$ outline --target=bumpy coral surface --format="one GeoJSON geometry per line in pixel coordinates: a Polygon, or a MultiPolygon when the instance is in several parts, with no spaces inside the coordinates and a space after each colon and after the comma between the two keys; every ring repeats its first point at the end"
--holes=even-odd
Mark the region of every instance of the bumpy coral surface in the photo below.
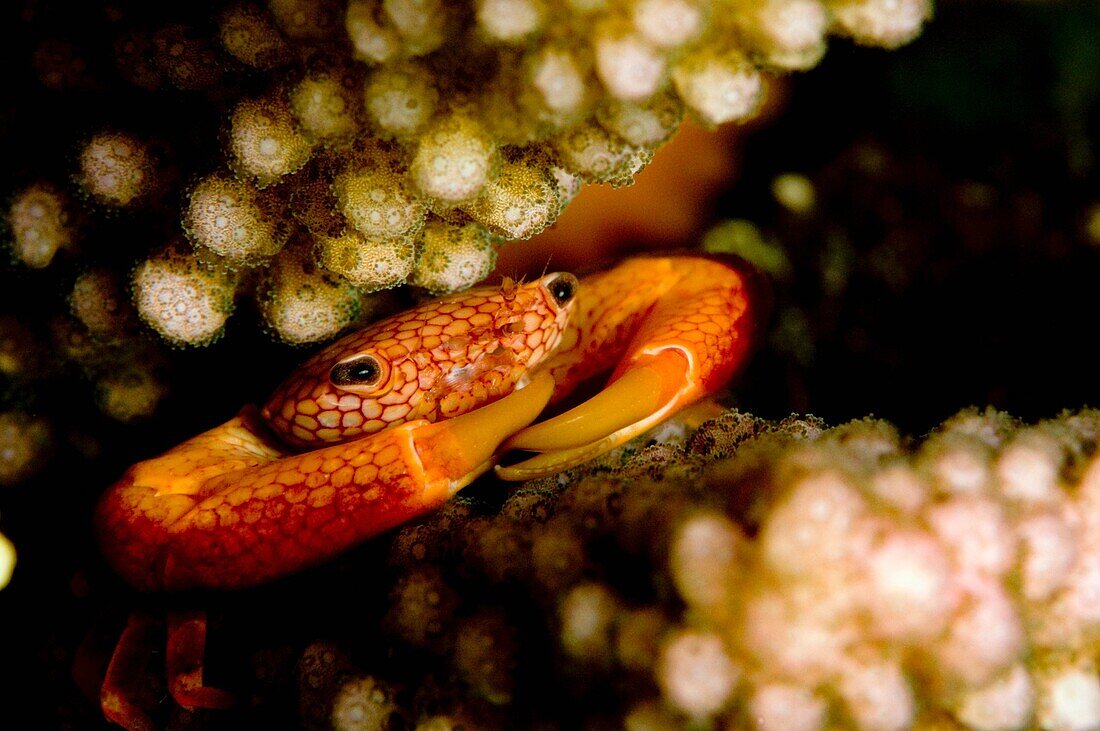
{"type": "Polygon", "coordinates": [[[829,33],[891,49],[915,37],[931,13],[930,0],[634,0],[623,2],[554,0],[275,0],[217,4],[200,15],[184,7],[151,10],[124,2],[82,12],[108,30],[96,36],[79,27],[79,43],[48,33],[82,21],[63,5],[28,3],[20,18],[30,32],[47,31],[32,50],[38,84],[83,110],[84,95],[105,95],[103,105],[160,111],[149,115],[113,113],[100,130],[81,130],[75,159],[36,167],[11,197],[6,214],[14,255],[28,267],[45,268],[116,215],[151,216],[134,283],[138,312],[155,331],[175,345],[203,345],[221,336],[230,308],[212,286],[256,298],[266,323],[279,339],[296,344],[325,340],[349,324],[355,296],[307,324],[295,315],[301,288],[270,286],[285,279],[286,262],[277,255],[290,240],[307,239],[304,249],[326,273],[366,292],[408,283],[437,293],[469,287],[492,268],[500,242],[528,238],[552,224],[582,182],[628,184],[688,115],[709,126],[752,118],[760,104],[767,74],[810,68],[822,57],[829,33]],[[177,258],[169,265],[157,252],[182,230],[209,276],[177,258]],[[68,167],[68,180],[45,172],[51,167],[68,167]],[[279,270],[266,277],[241,276],[270,267],[279,270]],[[149,298],[150,276],[160,277],[156,296],[149,298]]]}
{"type": "MultiPolygon", "coordinates": [[[[813,418],[769,422],[729,410],[695,430],[669,424],[591,465],[508,492],[495,507],[461,498],[421,524],[401,529],[388,548],[391,574],[382,610],[361,604],[359,613],[383,612],[382,637],[373,623],[329,630],[299,658],[300,713],[308,728],[381,729],[399,721],[418,728],[558,727],[788,729],[1026,728],[1083,729],[1100,726],[1100,690],[1095,639],[1100,623],[1095,600],[1100,546],[1100,412],[1083,410],[1028,427],[999,412],[963,411],[920,442],[902,438],[890,424],[868,419],[829,429],[813,418]]],[[[356,575],[354,560],[339,575],[356,575]]]]}

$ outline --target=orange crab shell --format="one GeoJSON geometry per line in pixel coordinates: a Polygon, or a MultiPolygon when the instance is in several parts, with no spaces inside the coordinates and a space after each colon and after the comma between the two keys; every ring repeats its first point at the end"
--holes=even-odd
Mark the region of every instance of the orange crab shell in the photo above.
{"type": "Polygon", "coordinates": [[[343,338],[307,360],[273,395],[260,412],[271,429],[287,444],[303,449],[344,441],[417,419],[432,421],[455,416],[512,392],[520,379],[557,347],[565,328],[570,302],[560,303],[547,287],[571,274],[552,274],[522,285],[507,281],[497,287],[484,287],[423,304],[343,338]],[[334,364],[369,355],[379,364],[379,379],[368,386],[336,385],[330,377],[334,364]]]}

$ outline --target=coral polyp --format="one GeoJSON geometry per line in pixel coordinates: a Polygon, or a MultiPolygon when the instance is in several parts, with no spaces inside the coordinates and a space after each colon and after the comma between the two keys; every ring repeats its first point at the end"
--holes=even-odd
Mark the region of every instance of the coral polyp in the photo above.
{"type": "Polygon", "coordinates": [[[320,263],[329,271],[340,276],[368,293],[398,286],[406,281],[413,269],[416,257],[416,250],[412,241],[404,240],[391,241],[367,239],[355,231],[350,231],[337,237],[318,236],[320,263]]]}
{"type": "Polygon", "coordinates": [[[259,69],[268,69],[288,63],[292,56],[291,47],[287,39],[279,30],[272,15],[259,5],[246,2],[238,2],[223,11],[219,19],[219,40],[223,48],[235,59],[248,66],[259,69]]]}
{"type": "MultiPolygon", "coordinates": [[[[263,269],[301,226],[320,238],[312,248],[316,265],[368,290],[411,283],[412,269],[390,264],[367,276],[382,250],[402,255],[431,238],[420,231],[425,222],[478,226],[505,242],[529,238],[554,223],[580,182],[629,185],[686,117],[710,126],[752,118],[762,103],[770,74],[811,67],[822,57],[830,31],[891,49],[916,35],[931,12],[926,0],[738,0],[633,0],[629,2],[566,2],[562,0],[466,0],[459,2],[396,0],[274,0],[226,3],[208,19],[171,7],[150,15],[124,4],[108,10],[111,37],[75,44],[51,37],[41,41],[35,54],[39,83],[61,94],[112,88],[141,108],[150,98],[175,111],[148,119],[116,113],[102,129],[83,130],[77,158],[52,165],[70,168],[71,193],[63,176],[34,183],[15,196],[6,215],[17,257],[29,267],[44,268],[78,239],[94,235],[116,209],[141,208],[157,225],[147,232],[146,256],[183,231],[208,267],[263,269]],[[89,221],[73,216],[73,200],[90,202],[89,221]],[[88,65],[102,39],[111,63],[88,65]]],[[[436,292],[470,285],[490,257],[463,273],[429,281],[420,266],[415,282],[436,292]]],[[[464,260],[477,236],[450,238],[456,249],[415,254],[420,261],[464,260]]],[[[175,343],[204,341],[197,336],[166,336],[175,343]]]]}
{"type": "Polygon", "coordinates": [[[180,345],[205,345],[220,336],[233,307],[237,279],[228,271],[208,267],[178,243],[155,254],[138,265],[133,272],[133,290],[136,307],[143,320],[168,342],[180,345]]]}
{"type": "Polygon", "coordinates": [[[360,103],[360,91],[362,84],[358,74],[350,68],[333,67],[312,69],[289,91],[290,104],[298,123],[309,139],[316,143],[329,146],[346,144],[354,138],[361,125],[362,107],[360,103]]]}
{"type": "Polygon", "coordinates": [[[377,241],[411,241],[423,225],[427,212],[427,205],[410,187],[405,175],[407,167],[401,160],[398,151],[387,145],[373,145],[368,148],[360,148],[351,158],[341,161],[342,169],[336,175],[332,185],[338,208],[348,226],[364,236],[377,241]]]}
{"type": "Polygon", "coordinates": [[[121,280],[117,272],[107,268],[93,268],[78,275],[69,294],[69,302],[72,313],[92,337],[102,342],[117,342],[133,335],[137,327],[137,317],[133,306],[130,301],[127,283],[121,280]]]}
{"type": "Polygon", "coordinates": [[[147,144],[129,135],[106,132],[96,135],[85,144],[80,153],[80,169],[77,177],[79,186],[97,201],[110,206],[125,207],[151,195],[156,187],[154,160],[147,144]]]}
{"type": "MultiPolygon", "coordinates": [[[[459,503],[397,534],[390,547],[394,581],[386,602],[385,630],[404,663],[390,676],[382,659],[351,670],[336,699],[356,694],[368,673],[372,684],[421,688],[414,696],[386,696],[386,711],[424,724],[442,712],[468,713],[471,726],[585,725],[599,722],[611,727],[689,728],[712,724],[736,729],[1087,728],[1100,722],[1094,636],[1099,618],[1090,597],[1095,588],[1100,413],[1087,410],[1028,426],[1000,412],[968,410],[950,419],[923,441],[904,440],[889,423],[865,419],[829,429],[813,418],[768,422],[730,410],[696,428],[667,429],[576,471],[527,484],[490,511],[459,503]],[[442,695],[423,692],[441,676],[453,679],[442,695]],[[563,685],[578,699],[570,708],[555,701],[563,685]]],[[[346,637],[345,656],[365,638],[353,628],[346,637]]],[[[346,711],[338,699],[329,712],[339,727],[346,711]]]]}
{"type": "Polygon", "coordinates": [[[458,226],[434,220],[426,226],[420,239],[418,257],[409,279],[409,283],[437,294],[455,292],[469,287],[488,275],[496,261],[496,242],[485,230],[473,224],[458,226]]]}
{"type": "Polygon", "coordinates": [[[11,202],[7,214],[7,222],[11,232],[13,254],[25,265],[32,268],[43,268],[49,265],[58,253],[73,248],[75,241],[70,199],[62,190],[51,183],[34,183],[18,192],[11,202]]]}
{"type": "Polygon", "coordinates": [[[486,184],[499,175],[500,157],[497,144],[482,124],[472,117],[459,114],[445,117],[427,129],[418,141],[409,170],[409,175],[415,187],[427,200],[438,203],[445,209],[474,201],[486,184]]]}
{"type": "Polygon", "coordinates": [[[248,182],[224,175],[213,175],[199,181],[190,192],[184,222],[188,237],[200,252],[205,249],[230,266],[255,266],[281,250],[291,230],[278,208],[278,201],[269,194],[265,194],[248,182]]]}
{"type": "Polygon", "coordinates": [[[40,469],[52,451],[54,440],[53,430],[49,421],[43,417],[20,411],[0,411],[0,488],[17,484],[40,469]]]}
{"type": "Polygon", "coordinates": [[[361,294],[351,283],[338,275],[316,266],[309,249],[297,246],[286,249],[278,255],[266,272],[259,286],[261,312],[266,323],[283,342],[297,345],[310,343],[329,338],[337,334],[353,322],[358,314],[361,294]]]}
{"type": "Polygon", "coordinates": [[[309,160],[314,146],[293,116],[289,103],[280,95],[241,100],[232,112],[229,136],[231,161],[239,177],[255,181],[258,187],[264,188],[295,172],[309,160]]]}
{"type": "Polygon", "coordinates": [[[409,138],[422,130],[437,108],[440,94],[433,82],[431,71],[425,66],[411,62],[384,65],[371,70],[363,89],[364,106],[369,118],[381,137],[409,138]]]}

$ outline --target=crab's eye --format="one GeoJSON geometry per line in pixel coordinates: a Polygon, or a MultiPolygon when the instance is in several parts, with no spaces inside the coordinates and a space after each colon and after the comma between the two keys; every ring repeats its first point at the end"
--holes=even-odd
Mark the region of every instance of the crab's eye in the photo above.
{"type": "Polygon", "coordinates": [[[572,274],[564,273],[559,275],[546,286],[548,290],[559,305],[565,305],[573,298],[576,292],[578,284],[577,279],[572,274]]]}
{"type": "Polygon", "coordinates": [[[329,381],[336,386],[372,386],[378,384],[383,372],[383,367],[376,357],[369,355],[359,355],[334,365],[329,374],[329,381]]]}

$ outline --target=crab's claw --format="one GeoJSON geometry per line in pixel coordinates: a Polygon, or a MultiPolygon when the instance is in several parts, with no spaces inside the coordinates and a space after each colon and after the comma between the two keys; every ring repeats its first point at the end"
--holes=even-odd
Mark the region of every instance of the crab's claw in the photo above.
{"type": "Polygon", "coordinates": [[[687,384],[691,368],[689,357],[675,350],[666,350],[641,358],[631,368],[601,392],[584,403],[556,417],[526,428],[506,443],[508,448],[540,452],[540,454],[515,465],[496,467],[497,475],[508,480],[525,480],[547,475],[582,463],[617,446],[649,429],[694,400],[687,384]]]}
{"type": "MultiPolygon", "coordinates": [[[[317,562],[368,537],[438,507],[492,465],[501,443],[535,419],[547,404],[555,386],[551,374],[536,374],[526,386],[484,407],[443,422],[411,421],[382,433],[310,453],[277,457],[260,439],[246,440],[241,416],[211,431],[177,451],[138,466],[100,511],[106,536],[117,536],[118,504],[136,504],[148,511],[136,515],[144,529],[131,541],[135,549],[119,553],[116,566],[142,588],[230,588],[253,585],[317,562]],[[345,469],[343,514],[334,518],[331,510],[334,476],[347,465],[366,469],[375,479],[354,485],[349,478],[355,469],[345,469]],[[219,524],[202,518],[203,506],[234,492],[239,499],[236,517],[219,524]],[[276,522],[262,523],[264,517],[279,517],[289,511],[280,507],[288,498],[301,507],[295,531],[274,529],[276,522]],[[285,475],[287,482],[265,490],[264,475],[285,475]],[[224,546],[247,547],[235,560],[226,560],[224,546]],[[256,525],[257,544],[244,543],[256,525]],[[201,473],[203,480],[188,479],[188,469],[201,473]],[[172,501],[167,505],[157,503],[158,494],[172,501]],[[185,500],[183,511],[169,509],[185,500]]],[[[105,718],[131,731],[153,731],[165,695],[148,681],[157,676],[154,647],[164,636],[164,626],[143,613],[132,614],[107,666],[99,694],[105,718]]],[[[205,614],[177,610],[169,614],[164,665],[168,678],[167,692],[184,708],[225,708],[233,703],[231,695],[204,682],[205,614]]],[[[90,660],[73,669],[86,687],[95,686],[90,660]]]]}
{"type": "Polygon", "coordinates": [[[422,426],[416,431],[415,444],[425,470],[425,496],[437,495],[441,498],[424,507],[433,509],[487,470],[494,463],[502,445],[509,436],[515,434],[534,420],[549,401],[553,392],[554,382],[549,373],[543,372],[533,377],[526,386],[493,403],[452,419],[422,426]]]}
{"type": "Polygon", "coordinates": [[[171,494],[172,498],[191,501],[174,515],[157,504],[156,488],[127,481],[114,501],[101,505],[101,539],[120,544],[118,523],[136,511],[123,512],[116,505],[152,506],[137,516],[142,522],[133,539],[134,550],[119,551],[114,561],[117,570],[140,588],[182,590],[198,588],[231,589],[257,585],[325,561],[375,535],[439,507],[493,464],[501,443],[535,419],[551,397],[555,381],[544,372],[504,398],[462,415],[442,422],[412,421],[367,437],[300,454],[292,454],[209,479],[195,495],[171,494]],[[155,522],[164,513],[169,519],[155,522]]]}
{"type": "MultiPolygon", "coordinates": [[[[760,313],[750,311],[750,297],[744,271],[724,262],[696,258],[640,260],[648,268],[630,272],[629,291],[598,281],[595,295],[607,303],[582,303],[590,309],[581,318],[581,325],[593,333],[614,333],[607,346],[613,348],[616,338],[627,343],[606,387],[591,399],[549,420],[525,428],[506,442],[504,447],[540,453],[522,462],[497,468],[497,474],[507,480],[524,480],[544,476],[580,464],[641,434],[682,409],[723,387],[745,360],[760,313]],[[649,285],[646,277],[672,277],[671,285],[649,285]],[[637,295],[640,290],[655,293],[653,302],[637,295]],[[642,306],[643,312],[623,313],[622,308],[642,306]],[[630,337],[625,339],[621,332],[629,327],[630,337]]],[[[583,334],[578,337],[580,350],[593,350],[600,346],[593,334],[585,344],[583,334]]],[[[572,363],[590,359],[566,353],[572,363]]],[[[580,297],[587,295],[583,283],[580,297]]]]}

